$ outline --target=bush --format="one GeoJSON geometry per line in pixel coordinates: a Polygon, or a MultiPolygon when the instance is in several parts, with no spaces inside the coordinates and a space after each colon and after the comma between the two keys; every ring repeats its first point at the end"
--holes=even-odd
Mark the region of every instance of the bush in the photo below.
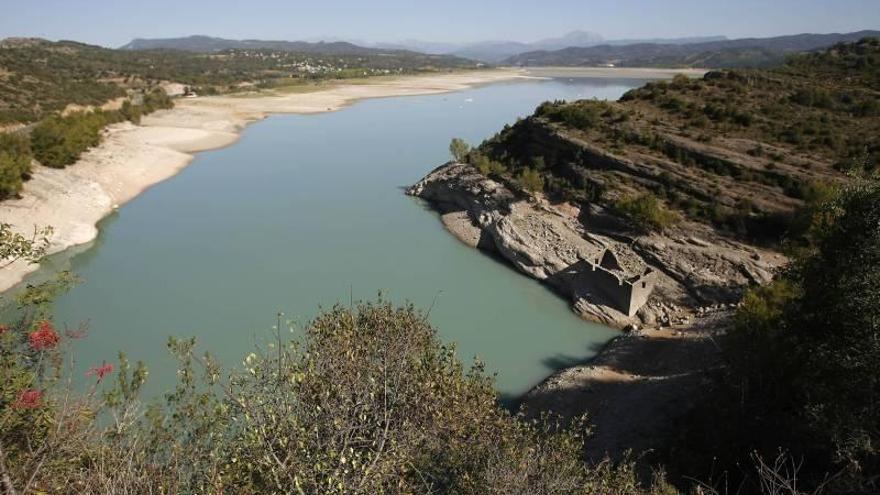
{"type": "Polygon", "coordinates": [[[101,140],[101,131],[107,124],[121,120],[123,115],[113,112],[106,112],[99,111],[73,113],[64,117],[55,115],[44,120],[34,128],[31,134],[31,146],[34,156],[41,164],[54,168],[63,168],[68,165],[75,163],[83,152],[99,144],[101,140]]]}
{"type": "Polygon", "coordinates": [[[540,173],[536,170],[528,167],[526,167],[521,172],[517,180],[525,189],[533,193],[543,191],[544,187],[544,180],[540,173]]]}
{"type": "Polygon", "coordinates": [[[650,193],[646,193],[634,198],[625,198],[616,202],[614,205],[615,210],[626,217],[639,228],[647,231],[656,230],[662,230],[671,226],[678,220],[678,216],[673,212],[668,210],[657,197],[650,193]]]}
{"type": "Polygon", "coordinates": [[[488,157],[480,152],[473,149],[467,156],[467,161],[477,169],[482,174],[486,176],[494,175],[499,176],[507,172],[506,167],[501,163],[488,157]]]}
{"type": "Polygon", "coordinates": [[[809,462],[802,477],[821,484],[827,472],[838,472],[831,493],[869,493],[869,477],[880,468],[880,406],[874,398],[880,395],[877,367],[880,362],[880,344],[876,338],[880,325],[880,182],[862,182],[843,191],[838,199],[825,203],[812,223],[811,249],[805,249],[787,272],[767,287],[753,289],[745,297],[724,347],[729,365],[728,383],[733,405],[724,406],[725,411],[710,414],[716,417],[736,411],[741,414],[725,422],[739,425],[729,433],[728,443],[737,442],[741,448],[765,447],[765,451],[783,445],[797,457],[805,457],[809,462]]]}
{"type": "Polygon", "coordinates": [[[23,182],[30,174],[32,157],[30,147],[26,138],[15,134],[0,133],[0,200],[16,196],[22,190],[23,182]]]}
{"type": "Polygon", "coordinates": [[[35,127],[31,134],[31,149],[36,159],[43,165],[55,168],[63,168],[76,162],[82,153],[100,143],[102,137],[101,132],[107,125],[127,120],[138,124],[142,116],[157,110],[173,107],[173,102],[163,90],[157,88],[145,95],[142,105],[134,105],[129,101],[124,102],[119,111],[76,112],[65,116],[56,115],[46,118],[35,127]]]}
{"type": "Polygon", "coordinates": [[[793,384],[801,393],[803,413],[809,418],[816,434],[831,441],[840,457],[866,467],[880,468],[880,404],[872,398],[880,395],[880,376],[876,373],[880,360],[880,287],[880,181],[863,182],[845,190],[839,199],[828,207],[833,219],[818,236],[815,253],[796,266],[791,276],[802,288],[803,296],[797,299],[787,316],[798,373],[793,384]]]}
{"type": "Polygon", "coordinates": [[[601,124],[603,114],[612,112],[611,106],[607,102],[587,100],[582,100],[571,103],[561,102],[546,102],[537,108],[536,115],[545,117],[551,120],[562,123],[570,127],[581,130],[588,130],[597,127],[601,124]]]}
{"type": "Polygon", "coordinates": [[[169,109],[174,107],[173,100],[160,88],[154,88],[153,90],[145,94],[143,105],[143,114],[148,114],[161,109],[169,109]]]}
{"type": "MultiPolygon", "coordinates": [[[[301,340],[290,341],[279,332],[272,343],[246,356],[243,370],[235,370],[226,378],[210,356],[197,354],[193,340],[170,340],[169,347],[178,360],[180,381],[163,406],[141,411],[136,399],[147,373],[141,364],[131,368],[122,355],[117,367],[106,364],[93,368],[92,379],[107,386],[102,394],[96,386],[84,397],[60,388],[64,347],[71,336],[59,333],[44,312],[27,312],[29,316],[0,334],[0,417],[12,419],[0,432],[0,462],[11,489],[23,492],[132,493],[420,493],[445,494],[524,493],[567,494],[639,494],[632,464],[588,466],[581,458],[586,427],[582,418],[566,429],[548,418],[530,421],[510,414],[498,405],[493,385],[479,364],[465,371],[453,348],[441,344],[423,314],[410,307],[397,308],[381,301],[353,308],[336,307],[309,323],[301,340]]],[[[27,301],[50,301],[58,288],[41,287],[27,301]]]]}

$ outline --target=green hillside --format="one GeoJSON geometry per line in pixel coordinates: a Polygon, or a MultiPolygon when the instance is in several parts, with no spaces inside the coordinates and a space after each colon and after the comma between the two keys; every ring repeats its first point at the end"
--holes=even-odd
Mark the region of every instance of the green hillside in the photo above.
{"type": "Polygon", "coordinates": [[[159,81],[173,81],[193,86],[205,93],[234,91],[242,81],[267,86],[317,80],[475,67],[473,62],[454,57],[426,55],[409,52],[334,54],[304,53],[263,49],[241,49],[199,54],[170,50],[133,51],[108,49],[69,41],[53,42],[36,39],[8,39],[0,42],[0,123],[31,122],[63,109],[69,104],[96,105],[126,94],[127,90],[149,87],[159,81]]]}
{"type": "Polygon", "coordinates": [[[479,152],[498,164],[481,168],[517,181],[525,170],[537,170],[543,177],[544,190],[559,200],[596,201],[613,206],[648,193],[659,199],[658,205],[699,221],[710,222],[734,234],[752,236],[784,233],[792,214],[820,183],[841,181],[847,174],[871,174],[878,169],[880,150],[880,40],[868,39],[856,43],[839,45],[821,53],[797,56],[780,68],[714,71],[697,80],[680,76],[669,82],[654,82],[625,94],[618,102],[585,101],[544,103],[532,116],[508,128],[483,144],[479,152]]]}

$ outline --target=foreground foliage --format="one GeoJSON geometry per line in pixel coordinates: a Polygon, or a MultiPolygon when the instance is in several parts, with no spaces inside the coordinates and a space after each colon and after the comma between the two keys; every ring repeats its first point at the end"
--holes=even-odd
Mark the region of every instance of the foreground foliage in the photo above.
{"type": "Polygon", "coordinates": [[[781,446],[795,463],[803,489],[815,489],[817,493],[876,493],[880,486],[880,373],[880,181],[873,179],[858,182],[842,190],[838,197],[817,208],[809,245],[787,271],[769,286],[756,288],[746,295],[723,346],[729,367],[715,391],[707,395],[706,402],[691,418],[675,457],[682,468],[698,472],[720,467],[736,474],[736,467],[757,453],[771,459],[781,446]]]}
{"type": "Polygon", "coordinates": [[[169,348],[179,361],[179,383],[162,404],[143,410],[136,399],[147,374],[142,365],[130,366],[122,356],[118,365],[95,365],[89,377],[97,384],[82,396],[59,387],[64,370],[65,347],[74,334],[61,334],[46,316],[45,305],[59,289],[55,284],[32,288],[23,319],[0,334],[0,471],[8,493],[364,493],[451,493],[642,494],[630,464],[586,466],[580,457],[587,428],[582,420],[565,430],[549,419],[528,422],[499,407],[491,381],[478,365],[466,371],[457,359],[454,349],[441,344],[422,314],[410,307],[396,308],[384,302],[362,304],[353,309],[337,307],[313,320],[300,340],[278,333],[273,341],[249,354],[240,369],[225,376],[210,356],[198,353],[193,340],[170,340],[169,348]],[[101,390],[98,386],[116,372],[116,383],[101,390]]]}

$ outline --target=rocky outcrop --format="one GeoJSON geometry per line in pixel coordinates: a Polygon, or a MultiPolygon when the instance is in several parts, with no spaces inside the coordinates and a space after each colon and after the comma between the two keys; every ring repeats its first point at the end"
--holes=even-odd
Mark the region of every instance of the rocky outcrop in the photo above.
{"type": "Polygon", "coordinates": [[[720,237],[711,228],[699,223],[684,222],[666,231],[647,235],[635,234],[623,228],[614,228],[615,221],[597,221],[612,214],[597,205],[589,205],[586,212],[568,203],[552,204],[543,198],[526,194],[508,185],[484,176],[468,164],[449,163],[436,169],[408,190],[408,194],[425,199],[439,210],[446,227],[461,240],[472,246],[498,254],[519,270],[547,284],[572,301],[573,309],[583,317],[621,328],[634,323],[657,325],[671,324],[701,306],[735,302],[748,284],[769,282],[775,269],[786,261],[781,255],[720,237]]]}

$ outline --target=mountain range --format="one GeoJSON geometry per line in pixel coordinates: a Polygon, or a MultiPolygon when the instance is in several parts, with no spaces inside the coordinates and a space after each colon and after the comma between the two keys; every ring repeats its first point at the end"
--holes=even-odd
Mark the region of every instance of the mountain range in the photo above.
{"type": "Polygon", "coordinates": [[[724,39],[693,43],[670,43],[666,42],[621,44],[615,45],[608,43],[587,47],[568,47],[557,50],[540,50],[521,53],[504,59],[501,63],[508,65],[535,66],[604,66],[611,65],[629,67],[677,67],[726,68],[768,66],[782,62],[788,54],[824,49],[841,42],[852,42],[871,37],[880,37],[880,31],[866,31],[850,33],[803,34],[765,38],[724,39]]]}
{"type": "Polygon", "coordinates": [[[601,35],[587,31],[573,31],[559,37],[544,39],[533,42],[524,42],[504,40],[484,41],[469,43],[438,43],[415,40],[407,40],[396,43],[381,43],[374,46],[389,48],[406,49],[428,53],[454,55],[490,63],[498,63],[510,57],[523,53],[542,50],[550,51],[573,47],[588,47],[600,45],[624,45],[640,43],[660,43],[673,45],[725,40],[725,36],[695,37],[664,39],[635,39],[605,40],[601,35]]]}
{"type": "Polygon", "coordinates": [[[619,46],[640,43],[659,43],[673,45],[725,40],[723,36],[659,39],[606,40],[600,35],[587,31],[573,31],[560,37],[543,39],[533,42],[525,42],[502,40],[467,43],[449,43],[418,40],[405,40],[397,42],[375,42],[334,40],[330,41],[305,41],[235,40],[199,35],[177,38],[151,39],[135,39],[119,48],[126,50],[172,49],[196,52],[212,52],[230,49],[267,49],[308,53],[355,54],[373,54],[386,50],[419,52],[429,54],[452,55],[494,64],[518,54],[542,50],[549,51],[572,47],[589,47],[599,45],[619,46]]]}
{"type": "Polygon", "coordinates": [[[598,34],[586,31],[574,31],[557,38],[550,38],[528,43],[516,41],[486,41],[462,44],[408,40],[392,43],[373,43],[336,40],[331,41],[234,40],[200,35],[178,38],[154,39],[136,39],[119,48],[126,50],[170,49],[193,52],[208,53],[230,49],[265,49],[292,52],[367,56],[380,54],[414,52],[436,55],[449,55],[493,64],[527,66],[600,66],[645,67],[699,67],[704,68],[769,66],[782,62],[788,54],[824,49],[841,42],[851,42],[870,37],[880,37],[880,31],[866,31],[848,33],[814,34],[809,33],[765,38],[729,39],[723,36],[697,37],[666,39],[635,39],[605,40],[598,34]]]}

